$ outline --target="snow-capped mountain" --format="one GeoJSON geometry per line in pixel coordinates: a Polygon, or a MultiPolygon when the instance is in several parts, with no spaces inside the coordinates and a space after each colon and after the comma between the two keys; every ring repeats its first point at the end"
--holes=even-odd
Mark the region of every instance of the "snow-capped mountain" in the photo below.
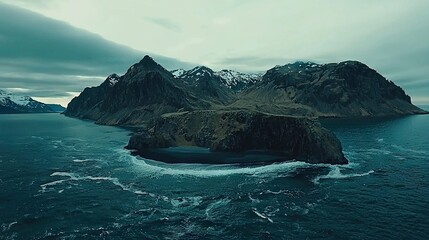
{"type": "Polygon", "coordinates": [[[28,96],[23,96],[10,93],[0,89],[0,113],[43,113],[54,112],[54,110],[47,105],[43,103],[37,101],[28,96]]]}
{"type": "Polygon", "coordinates": [[[216,72],[209,68],[204,66],[198,66],[190,70],[179,69],[171,71],[175,78],[179,79],[192,80],[197,82],[200,79],[209,77],[211,78],[218,79],[220,83],[234,91],[237,92],[241,91],[249,87],[262,79],[263,73],[257,73],[247,74],[232,70],[223,70],[216,72]]]}
{"type": "Polygon", "coordinates": [[[217,72],[214,74],[225,80],[225,85],[234,90],[235,91],[241,91],[260,81],[261,80],[264,73],[254,73],[248,74],[239,72],[232,70],[222,70],[217,72]]]}

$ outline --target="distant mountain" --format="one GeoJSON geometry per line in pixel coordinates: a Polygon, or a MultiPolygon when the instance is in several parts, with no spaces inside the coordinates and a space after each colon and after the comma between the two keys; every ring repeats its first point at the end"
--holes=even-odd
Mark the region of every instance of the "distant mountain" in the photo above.
{"type": "Polygon", "coordinates": [[[46,104],[52,111],[61,113],[65,111],[67,109],[59,104],[46,104]]]}
{"type": "Polygon", "coordinates": [[[426,113],[411,103],[411,98],[398,86],[364,64],[356,61],[347,61],[342,63],[319,64],[308,62],[298,62],[281,66],[277,66],[267,71],[262,80],[241,94],[230,107],[237,108],[245,108],[269,113],[317,117],[357,117],[380,116],[389,116],[426,113]]]}
{"type": "Polygon", "coordinates": [[[17,113],[46,113],[55,112],[49,106],[43,103],[37,101],[33,99],[29,96],[23,96],[14,94],[1,90],[0,91],[0,114],[17,113]]]}

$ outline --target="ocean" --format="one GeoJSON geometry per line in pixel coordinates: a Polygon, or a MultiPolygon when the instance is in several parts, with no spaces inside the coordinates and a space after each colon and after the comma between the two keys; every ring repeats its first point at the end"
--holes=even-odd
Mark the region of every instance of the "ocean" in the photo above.
{"type": "Polygon", "coordinates": [[[133,156],[123,148],[127,143],[130,133],[127,129],[97,125],[90,122],[70,118],[57,114],[24,114],[20,115],[0,115],[0,239],[428,239],[429,232],[429,115],[421,115],[380,119],[329,120],[322,123],[334,132],[342,142],[344,152],[350,163],[344,166],[314,165],[298,162],[286,162],[267,165],[232,165],[168,164],[133,156]]]}

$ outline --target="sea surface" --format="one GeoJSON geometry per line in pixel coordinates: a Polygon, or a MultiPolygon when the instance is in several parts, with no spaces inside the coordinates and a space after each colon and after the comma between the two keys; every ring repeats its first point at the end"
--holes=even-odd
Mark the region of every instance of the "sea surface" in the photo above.
{"type": "Polygon", "coordinates": [[[322,123],[335,132],[342,143],[346,157],[351,161],[346,166],[313,165],[297,162],[287,162],[268,165],[232,165],[166,164],[134,156],[124,149],[131,131],[125,129],[96,125],[90,122],[70,118],[57,114],[29,114],[25,115],[0,115],[0,239],[262,239],[428,239],[429,233],[429,115],[421,115],[387,119],[333,120],[322,123]]]}

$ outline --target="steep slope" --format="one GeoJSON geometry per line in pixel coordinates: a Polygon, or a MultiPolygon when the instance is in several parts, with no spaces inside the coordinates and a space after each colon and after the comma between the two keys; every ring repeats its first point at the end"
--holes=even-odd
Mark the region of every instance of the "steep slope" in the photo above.
{"type": "Polygon", "coordinates": [[[282,66],[277,66],[271,69],[263,76],[263,80],[241,94],[238,101],[232,104],[232,108],[247,108],[269,113],[318,117],[322,116],[341,117],[384,116],[400,115],[424,113],[424,111],[413,105],[409,96],[398,86],[364,64],[354,61],[319,65],[311,62],[299,62],[282,66]]]}
{"type": "Polygon", "coordinates": [[[29,96],[22,96],[14,94],[1,90],[0,91],[0,113],[6,114],[7,113],[47,113],[54,112],[49,106],[43,103],[37,101],[33,99],[29,96]]]}
{"type": "MultiPolygon", "coordinates": [[[[183,71],[180,75],[176,77],[179,81],[183,81],[189,88],[192,91],[200,98],[205,99],[214,103],[219,104],[225,104],[230,102],[233,98],[233,91],[227,87],[223,79],[216,75],[212,69],[203,66],[199,66],[187,71],[183,71]]],[[[178,74],[177,70],[175,73],[178,74]]]]}
{"type": "Polygon", "coordinates": [[[157,63],[150,56],[145,56],[140,62],[135,64],[129,68],[126,74],[120,77],[115,74],[110,75],[101,85],[97,87],[87,88],[77,97],[70,102],[65,113],[68,116],[90,119],[102,124],[117,125],[136,125],[150,120],[164,113],[182,110],[188,110],[210,108],[211,102],[198,97],[198,94],[183,81],[177,81],[172,74],[157,63]]]}

